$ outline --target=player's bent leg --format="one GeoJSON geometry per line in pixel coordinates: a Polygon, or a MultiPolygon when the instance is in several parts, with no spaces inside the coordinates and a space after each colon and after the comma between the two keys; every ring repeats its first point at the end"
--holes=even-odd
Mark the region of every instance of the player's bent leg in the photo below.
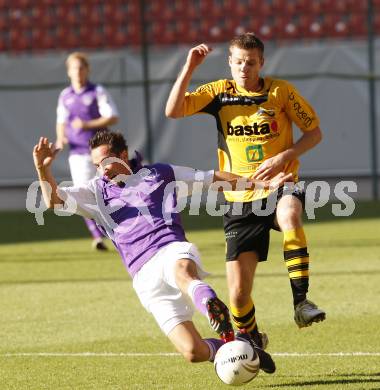
{"type": "Polygon", "coordinates": [[[230,309],[234,325],[238,328],[238,334],[242,333],[247,334],[253,339],[258,346],[265,349],[268,344],[268,338],[266,334],[258,332],[258,327],[255,315],[255,306],[251,296],[254,277],[258,261],[258,255],[254,252],[244,252],[239,254],[236,260],[226,262],[226,267],[228,288],[230,296],[230,309]]]}
{"type": "Polygon", "coordinates": [[[233,340],[234,336],[233,328],[230,319],[228,308],[217,296],[214,290],[206,283],[199,278],[197,265],[192,259],[178,259],[175,264],[175,278],[176,284],[180,290],[191,298],[197,310],[207,317],[211,326],[225,342],[233,340]]]}
{"type": "Polygon", "coordinates": [[[254,252],[244,252],[239,254],[235,260],[226,262],[226,267],[227,281],[231,305],[241,308],[248,304],[251,299],[251,295],[254,277],[258,261],[258,255],[254,252]]]}
{"type": "Polygon", "coordinates": [[[179,324],[172,329],[168,335],[169,340],[173,343],[178,352],[182,354],[187,361],[194,363],[196,362],[213,361],[216,352],[223,343],[223,340],[209,339],[203,340],[194,325],[192,321],[186,321],[179,324]]]}
{"type": "Polygon", "coordinates": [[[315,304],[307,300],[307,296],[309,284],[309,255],[307,249],[307,244],[305,234],[302,225],[302,203],[297,197],[290,195],[286,195],[279,200],[277,207],[276,215],[277,223],[284,235],[284,260],[288,270],[293,296],[293,301],[295,312],[294,319],[296,323],[300,328],[309,326],[314,322],[319,322],[324,320],[326,316],[325,312],[317,307],[315,304]]]}

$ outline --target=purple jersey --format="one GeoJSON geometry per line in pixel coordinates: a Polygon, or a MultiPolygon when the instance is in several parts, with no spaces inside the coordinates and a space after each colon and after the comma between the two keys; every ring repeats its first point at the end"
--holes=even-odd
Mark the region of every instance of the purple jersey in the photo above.
{"type": "Polygon", "coordinates": [[[117,116],[117,112],[114,103],[103,87],[88,82],[85,87],[80,92],[76,92],[71,85],[64,89],[59,96],[57,111],[57,123],[65,123],[65,134],[68,140],[70,154],[89,154],[89,141],[95,133],[104,128],[82,129],[74,129],[71,125],[72,121],[76,118],[86,121],[92,120],[101,117],[106,117],[117,116]]]}
{"type": "Polygon", "coordinates": [[[203,181],[212,181],[213,173],[212,171],[206,173],[188,168],[176,167],[165,164],[156,164],[149,166],[145,166],[135,174],[128,176],[124,185],[119,185],[102,178],[94,178],[87,187],[69,187],[60,189],[63,198],[68,195],[75,199],[77,206],[76,213],[95,219],[112,241],[120,254],[128,271],[132,276],[161,248],[173,242],[186,240],[179,213],[176,209],[177,199],[175,184],[176,179],[186,182],[203,181]]]}

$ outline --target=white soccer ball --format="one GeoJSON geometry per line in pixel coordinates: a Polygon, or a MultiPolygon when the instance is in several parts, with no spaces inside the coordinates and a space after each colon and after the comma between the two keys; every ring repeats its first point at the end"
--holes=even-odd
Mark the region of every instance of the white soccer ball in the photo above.
{"type": "Polygon", "coordinates": [[[247,342],[239,340],[235,340],[227,343],[220,347],[216,354],[214,361],[214,365],[217,376],[226,384],[236,386],[242,385],[250,381],[258,375],[260,363],[259,357],[253,347],[247,342]]]}

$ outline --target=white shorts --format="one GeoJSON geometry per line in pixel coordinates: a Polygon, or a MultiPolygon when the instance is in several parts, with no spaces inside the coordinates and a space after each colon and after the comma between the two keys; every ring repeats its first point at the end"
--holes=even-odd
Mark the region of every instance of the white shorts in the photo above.
{"type": "Polygon", "coordinates": [[[71,154],[68,159],[70,170],[71,175],[74,186],[79,186],[88,183],[96,174],[96,169],[92,162],[91,156],[88,154],[83,155],[75,154],[71,154]]]}
{"type": "Polygon", "coordinates": [[[159,326],[166,335],[177,325],[185,321],[191,320],[194,313],[194,309],[188,296],[183,294],[176,284],[174,268],[176,260],[184,258],[193,260],[197,265],[198,274],[201,279],[208,275],[202,268],[199,252],[194,244],[187,242],[173,242],[162,248],[137,272],[133,279],[133,286],[142,304],[148,312],[152,313],[159,326]]]}

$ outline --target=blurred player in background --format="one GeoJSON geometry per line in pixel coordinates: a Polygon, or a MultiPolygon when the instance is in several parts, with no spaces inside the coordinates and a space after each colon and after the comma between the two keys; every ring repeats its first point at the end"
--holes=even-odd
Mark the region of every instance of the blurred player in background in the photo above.
{"type": "MultiPolygon", "coordinates": [[[[133,280],[133,286],[143,306],[153,315],[160,327],[177,349],[189,362],[213,361],[216,352],[223,342],[234,337],[228,310],[212,288],[201,279],[207,274],[203,271],[197,248],[187,241],[176,206],[177,200],[176,181],[192,184],[200,181],[209,186],[216,181],[224,181],[234,188],[241,177],[232,173],[208,171],[202,172],[190,168],[159,164],[142,167],[137,159],[129,159],[127,146],[124,137],[119,133],[100,131],[90,141],[92,161],[102,174],[84,185],[62,188],[58,188],[50,168],[56,154],[55,147],[43,137],[34,148],[33,157],[46,205],[51,208],[71,204],[75,201],[75,212],[85,217],[94,219],[112,240],[133,280]],[[189,297],[199,312],[208,317],[210,324],[223,340],[217,339],[202,339],[192,321],[193,310],[189,303],[189,297]]],[[[292,176],[281,173],[273,179],[267,182],[248,179],[248,187],[253,188],[256,184],[279,187],[287,180],[292,180],[292,176]]],[[[269,354],[253,344],[260,358],[260,368],[268,373],[273,373],[276,367],[269,354]]]]}
{"type": "MultiPolygon", "coordinates": [[[[201,86],[193,92],[186,92],[194,71],[205,59],[212,49],[204,43],[189,50],[186,62],[171,91],[166,106],[166,115],[174,119],[199,113],[206,113],[214,116],[217,122],[219,166],[221,170],[266,181],[281,171],[292,174],[298,182],[298,157],[311,149],[321,141],[321,134],[318,117],[310,105],[288,81],[259,76],[264,62],[264,44],[252,33],[246,33],[234,38],[230,43],[229,64],[233,80],[218,80],[201,86]],[[300,139],[294,143],[292,122],[304,132],[300,139]]],[[[267,259],[270,229],[282,230],[283,234],[284,259],[288,270],[293,297],[295,322],[300,328],[325,319],[325,312],[307,299],[309,280],[309,257],[306,240],[302,224],[302,215],[304,203],[304,192],[296,187],[290,191],[284,189],[271,196],[269,191],[248,190],[233,192],[225,191],[226,200],[234,205],[235,213],[230,211],[224,217],[224,226],[226,241],[226,268],[232,318],[236,326],[255,340],[264,348],[267,343],[266,335],[259,333],[255,315],[255,307],[251,295],[257,263],[267,259]],[[261,216],[256,210],[264,209],[272,200],[275,207],[269,216],[261,216]]]]}
{"type": "MultiPolygon", "coordinates": [[[[74,52],[67,57],[66,64],[67,72],[71,85],[63,90],[58,98],[56,131],[57,135],[56,147],[61,150],[67,143],[69,147],[69,166],[73,183],[77,186],[86,183],[95,176],[96,171],[91,161],[89,141],[96,132],[114,124],[118,122],[118,113],[115,105],[111,97],[101,85],[91,83],[88,78],[90,69],[88,58],[84,53],[74,52]]],[[[93,221],[85,218],[86,224],[93,238],[92,248],[99,250],[106,250],[102,234],[93,221]]]]}

